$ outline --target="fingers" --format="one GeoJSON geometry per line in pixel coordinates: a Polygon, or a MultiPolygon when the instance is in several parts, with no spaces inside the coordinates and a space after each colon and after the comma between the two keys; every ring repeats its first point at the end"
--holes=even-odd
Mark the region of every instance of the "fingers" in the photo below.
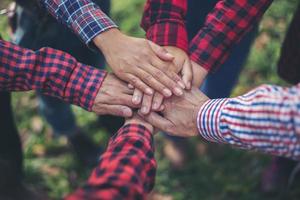
{"type": "MultiPolygon", "coordinates": [[[[144,78],[147,84],[152,86],[152,88],[164,95],[165,97],[169,97],[172,95],[172,91],[175,95],[180,96],[184,93],[183,92],[182,87],[181,87],[167,75],[163,72],[155,67],[150,65],[148,65],[145,69],[146,71],[146,75],[145,72],[139,72],[144,78]]],[[[170,73],[174,73],[178,78],[179,76],[173,72],[170,73]]],[[[184,86],[183,82],[182,85],[184,86]]]]}
{"type": "Polygon", "coordinates": [[[171,131],[173,126],[172,122],[162,117],[158,114],[155,112],[151,112],[150,114],[146,115],[142,115],[139,110],[139,116],[140,114],[142,118],[157,128],[161,130],[166,132],[170,132],[171,131]]]}
{"type": "Polygon", "coordinates": [[[149,95],[153,95],[153,93],[154,93],[152,89],[145,84],[142,80],[135,76],[131,74],[127,74],[126,78],[129,83],[143,92],[149,95]]]}
{"type": "Polygon", "coordinates": [[[133,114],[132,110],[129,107],[120,105],[102,105],[101,107],[101,111],[98,113],[96,111],[96,114],[102,114],[102,115],[107,114],[116,116],[125,117],[131,117],[133,114]]]}
{"type": "Polygon", "coordinates": [[[135,89],[133,85],[129,83],[128,86],[129,89],[135,89]]]}
{"type": "Polygon", "coordinates": [[[143,97],[142,106],[141,108],[141,112],[143,115],[147,115],[151,110],[153,95],[146,95],[146,93],[143,97]]]}
{"type": "Polygon", "coordinates": [[[185,89],[185,85],[180,76],[175,72],[176,70],[174,63],[170,63],[163,62],[160,60],[156,58],[151,60],[152,64],[155,68],[155,69],[159,70],[164,73],[160,75],[158,71],[156,75],[155,73],[155,77],[160,78],[162,78],[158,80],[163,81],[165,81],[172,80],[173,82],[164,82],[165,85],[169,88],[173,88],[173,89],[177,86],[178,86],[183,89],[185,89]],[[167,78],[163,79],[164,77],[163,75],[167,76],[167,78]],[[174,81],[176,84],[174,85],[174,81]]]}
{"type": "Polygon", "coordinates": [[[165,61],[173,61],[174,57],[173,55],[169,53],[166,49],[148,40],[149,45],[156,55],[161,59],[165,61]]]}
{"type": "MultiPolygon", "coordinates": [[[[150,74],[151,73],[156,73],[156,69],[158,71],[160,71],[151,66],[147,68],[152,68],[151,69],[147,70],[151,72],[149,73],[146,72],[141,69],[136,69],[136,72],[139,77],[143,77],[143,82],[144,80],[146,84],[149,85],[155,90],[162,93],[164,96],[168,97],[172,96],[172,91],[166,87],[153,76],[150,74]]],[[[153,94],[145,93],[148,95],[152,95],[153,94]]],[[[159,73],[159,74],[163,76],[163,73],[159,73]]],[[[174,85],[176,86],[176,84],[174,81],[174,85]]]]}
{"type": "Polygon", "coordinates": [[[159,94],[161,93],[155,92],[153,99],[152,108],[153,110],[158,111],[159,111],[162,106],[163,99],[164,99],[163,95],[159,94]]]}
{"type": "Polygon", "coordinates": [[[130,95],[125,94],[121,94],[120,96],[119,94],[117,98],[114,98],[114,100],[110,102],[107,102],[107,104],[112,105],[121,105],[128,106],[132,108],[138,108],[139,106],[133,103],[132,100],[132,96],[130,95]]]}
{"type": "Polygon", "coordinates": [[[193,77],[193,71],[191,63],[189,59],[185,60],[185,61],[181,72],[183,81],[187,89],[191,89],[193,77]]]}
{"type": "Polygon", "coordinates": [[[139,105],[142,101],[143,94],[141,90],[137,89],[135,89],[133,95],[132,100],[133,104],[138,105],[139,105]]]}

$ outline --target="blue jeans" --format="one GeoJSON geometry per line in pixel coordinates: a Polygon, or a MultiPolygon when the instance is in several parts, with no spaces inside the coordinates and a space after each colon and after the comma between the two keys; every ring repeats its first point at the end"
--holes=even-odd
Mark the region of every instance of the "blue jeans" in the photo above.
{"type": "MultiPolygon", "coordinates": [[[[256,35],[256,29],[247,34],[235,48],[226,62],[221,66],[217,72],[208,74],[208,75],[201,88],[202,91],[210,98],[224,98],[229,96],[238,79],[240,73],[244,65],[245,60],[246,60],[252,43],[256,35]]],[[[206,1],[208,0],[188,0],[187,26],[189,40],[192,40],[199,30],[203,27],[207,14],[213,9],[215,5],[218,1],[214,0],[206,1]]],[[[170,137],[173,139],[181,139],[176,137],[170,137]]]]}
{"type": "MultiPolygon", "coordinates": [[[[73,56],[80,62],[100,68],[104,68],[105,64],[105,60],[102,54],[94,52],[87,48],[87,46],[81,42],[79,38],[63,25],[59,24],[55,19],[46,15],[44,16],[36,16],[36,14],[19,6],[17,10],[18,16],[17,29],[15,33],[15,43],[21,46],[35,50],[46,46],[61,50],[69,53],[73,56]]],[[[76,121],[70,105],[67,104],[56,98],[44,95],[37,91],[40,103],[40,111],[52,128],[54,133],[61,134],[68,136],[73,133],[74,133],[77,128],[76,121]]],[[[94,0],[101,8],[105,12],[109,15],[110,5],[110,0],[94,0]]]]}

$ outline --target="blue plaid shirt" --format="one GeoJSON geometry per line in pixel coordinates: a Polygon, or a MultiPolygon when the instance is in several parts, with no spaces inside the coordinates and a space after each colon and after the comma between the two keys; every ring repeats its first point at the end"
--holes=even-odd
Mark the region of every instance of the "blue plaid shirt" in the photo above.
{"type": "Polygon", "coordinates": [[[54,16],[57,20],[66,25],[71,29],[87,44],[96,36],[107,30],[111,28],[117,28],[117,26],[96,4],[89,0],[40,0],[41,4],[47,9],[50,14],[54,16]]]}

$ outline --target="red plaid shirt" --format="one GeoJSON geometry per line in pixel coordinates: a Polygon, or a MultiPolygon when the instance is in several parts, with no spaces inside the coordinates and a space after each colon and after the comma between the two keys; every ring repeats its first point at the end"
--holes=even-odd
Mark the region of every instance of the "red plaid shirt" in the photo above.
{"type": "Polygon", "coordinates": [[[86,199],[93,200],[91,199],[104,200],[137,200],[146,198],[146,194],[150,192],[154,186],[156,169],[156,162],[154,158],[154,152],[153,137],[150,131],[143,126],[134,124],[130,124],[121,128],[118,133],[113,136],[110,141],[107,150],[100,158],[99,164],[93,171],[89,179],[85,185],[66,198],[66,200],[81,200],[86,199]]]}
{"type": "Polygon", "coordinates": [[[185,17],[187,10],[187,0],[147,0],[141,26],[147,31],[147,38],[162,46],[176,46],[186,51],[189,51],[191,59],[199,64],[208,70],[213,70],[225,62],[229,55],[235,44],[237,44],[246,33],[254,27],[255,23],[259,21],[263,14],[272,2],[272,0],[220,0],[212,11],[207,17],[205,24],[192,41],[188,45],[187,33],[185,25],[185,17]]]}
{"type": "Polygon", "coordinates": [[[23,48],[6,41],[0,40],[0,91],[26,91],[39,89],[45,94],[59,98],[68,103],[77,105],[87,110],[91,111],[96,96],[100,88],[106,74],[106,72],[94,68],[77,62],[75,58],[66,53],[50,48],[43,48],[38,51],[34,51],[23,48]]]}

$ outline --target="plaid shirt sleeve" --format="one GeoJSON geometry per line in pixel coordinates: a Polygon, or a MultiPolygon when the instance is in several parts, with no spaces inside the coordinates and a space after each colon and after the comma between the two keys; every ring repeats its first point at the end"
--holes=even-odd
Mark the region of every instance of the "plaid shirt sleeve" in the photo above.
{"type": "Polygon", "coordinates": [[[153,136],[152,136],[151,132],[141,125],[133,124],[128,124],[121,128],[111,139],[105,153],[101,156],[97,167],[93,171],[89,179],[85,185],[66,198],[66,200],[96,199],[103,200],[118,200],[116,199],[133,200],[146,199],[146,194],[150,192],[154,185],[156,170],[156,162],[154,156],[153,136]]]}
{"type": "MultiPolygon", "coordinates": [[[[235,44],[238,43],[247,32],[252,29],[272,2],[272,0],[219,0],[212,12],[207,17],[204,27],[200,29],[198,33],[189,45],[189,50],[191,59],[208,70],[212,70],[216,69],[225,62],[229,55],[235,44]]],[[[147,32],[147,37],[160,45],[181,47],[176,41],[182,41],[177,37],[186,37],[186,31],[182,30],[182,28],[174,28],[168,24],[173,20],[181,21],[176,24],[184,24],[184,17],[187,9],[186,0],[148,0],[145,8],[145,12],[142,23],[143,26],[147,32]]]]}
{"type": "Polygon", "coordinates": [[[117,26],[96,4],[89,0],[39,0],[42,5],[59,21],[67,25],[71,29],[87,44],[91,42],[94,37],[111,28],[116,28],[117,26]]]}
{"type": "Polygon", "coordinates": [[[145,7],[141,25],[146,32],[148,39],[162,46],[175,46],[182,49],[187,52],[188,50],[188,40],[186,26],[185,21],[185,17],[187,10],[187,0],[147,0],[145,7]]]}
{"type": "Polygon", "coordinates": [[[77,105],[87,110],[91,111],[96,96],[106,75],[106,72],[94,68],[90,66],[79,63],[73,57],[66,53],[50,48],[45,48],[35,51],[23,48],[6,41],[0,40],[0,91],[26,91],[39,89],[45,94],[59,98],[68,103],[77,105]]]}
{"type": "Polygon", "coordinates": [[[235,98],[210,100],[203,105],[198,114],[198,128],[200,135],[209,141],[228,144],[236,146],[240,148],[251,149],[279,156],[283,156],[297,160],[300,160],[300,84],[290,88],[284,88],[276,86],[265,85],[261,86],[245,95],[235,98]]]}

